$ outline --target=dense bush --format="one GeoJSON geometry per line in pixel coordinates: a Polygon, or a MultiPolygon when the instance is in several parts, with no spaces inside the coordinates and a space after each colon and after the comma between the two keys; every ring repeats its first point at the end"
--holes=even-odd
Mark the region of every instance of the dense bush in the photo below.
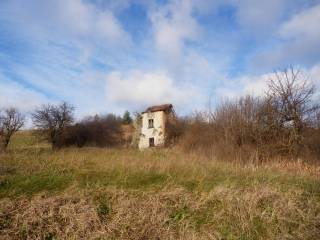
{"type": "Polygon", "coordinates": [[[85,146],[96,146],[101,147],[112,146],[116,146],[122,143],[122,133],[121,129],[122,119],[112,114],[108,114],[110,115],[99,117],[101,116],[89,117],[74,125],[68,128],[64,137],[61,141],[64,141],[64,145],[68,146],[72,145],[80,147],[85,146]]]}

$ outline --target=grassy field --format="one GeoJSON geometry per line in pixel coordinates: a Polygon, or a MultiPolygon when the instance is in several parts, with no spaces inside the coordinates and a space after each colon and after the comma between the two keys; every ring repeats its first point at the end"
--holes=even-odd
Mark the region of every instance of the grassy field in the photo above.
{"type": "Polygon", "coordinates": [[[9,148],[8,152],[0,155],[0,239],[316,239],[320,238],[320,168],[301,162],[284,163],[274,162],[258,166],[238,164],[206,159],[193,154],[186,154],[176,149],[155,150],[142,152],[132,149],[72,148],[54,152],[44,143],[40,143],[28,132],[16,134],[9,148]]]}

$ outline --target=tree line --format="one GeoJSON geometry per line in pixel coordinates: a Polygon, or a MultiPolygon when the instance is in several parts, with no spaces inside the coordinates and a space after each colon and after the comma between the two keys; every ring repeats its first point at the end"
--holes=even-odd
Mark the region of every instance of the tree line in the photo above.
{"type": "MultiPolygon", "coordinates": [[[[319,101],[315,86],[310,83],[303,73],[291,67],[281,71],[275,72],[268,81],[267,89],[263,95],[258,97],[250,95],[240,97],[236,99],[223,100],[216,106],[214,111],[207,111],[184,117],[166,123],[166,144],[178,146],[187,151],[193,150],[224,159],[236,159],[250,161],[261,161],[276,157],[297,157],[320,158],[320,120],[319,101]]],[[[104,116],[98,116],[88,117],[78,122],[74,122],[74,108],[64,101],[63,103],[56,105],[51,104],[39,106],[31,115],[37,133],[51,143],[52,148],[56,149],[68,146],[98,146],[102,147],[109,146],[118,146],[123,144],[121,125],[126,124],[131,125],[132,119],[128,111],[121,118],[112,114],[104,116]]],[[[24,125],[24,117],[14,107],[0,112],[0,149],[6,149],[12,135],[24,125]]],[[[139,114],[134,121],[139,121],[139,114]]]]}
{"type": "Polygon", "coordinates": [[[219,158],[228,159],[236,159],[246,161],[262,161],[276,157],[295,158],[299,157],[318,160],[320,156],[320,121],[319,100],[315,86],[310,83],[303,73],[291,67],[282,71],[275,72],[272,77],[268,80],[268,86],[263,96],[257,97],[250,95],[240,97],[237,99],[223,101],[212,111],[197,114],[191,118],[184,119],[180,125],[185,129],[179,133],[184,132],[181,144],[186,150],[197,149],[219,158]]]}
{"type": "MultiPolygon", "coordinates": [[[[75,123],[74,111],[74,107],[66,102],[62,102],[60,105],[48,104],[40,106],[31,113],[31,117],[34,128],[33,133],[41,139],[49,142],[53,149],[59,149],[63,147],[72,146],[82,147],[85,146],[97,146],[101,147],[110,146],[116,146],[122,143],[122,134],[121,125],[128,125],[132,123],[132,119],[130,114],[127,110],[122,117],[117,116],[113,114],[101,115],[102,116],[96,115],[92,117],[87,117],[75,123]]],[[[0,111],[0,151],[4,151],[7,147],[13,134],[20,130],[24,126],[26,118],[17,108],[8,108],[0,111]]]]}

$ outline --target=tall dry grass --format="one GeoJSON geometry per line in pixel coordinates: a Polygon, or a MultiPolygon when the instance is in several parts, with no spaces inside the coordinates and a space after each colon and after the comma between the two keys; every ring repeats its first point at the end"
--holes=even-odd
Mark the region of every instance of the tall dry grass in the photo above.
{"type": "MultiPolygon", "coordinates": [[[[168,123],[166,135],[169,145],[179,143],[177,147],[169,149],[157,149],[141,152],[135,149],[122,148],[117,149],[97,148],[87,146],[115,146],[116,140],[122,138],[120,119],[114,116],[88,119],[67,129],[58,129],[61,139],[50,139],[53,146],[59,140],[63,142],[55,147],[70,146],[87,147],[81,148],[71,148],[54,151],[30,132],[20,132],[14,136],[7,151],[0,154],[0,239],[222,239],[320,239],[320,212],[319,123],[319,107],[312,97],[314,87],[296,81],[298,74],[291,69],[293,79],[289,80],[288,70],[283,75],[277,74],[269,84],[269,92],[261,99],[249,96],[221,103],[214,112],[168,123]],[[314,162],[306,161],[313,158],[314,162]]],[[[47,123],[39,115],[40,127],[47,123]]]]}
{"type": "Polygon", "coordinates": [[[58,151],[53,151],[45,147],[23,147],[24,143],[20,143],[19,147],[12,146],[7,153],[0,155],[0,233],[0,239],[317,239],[320,234],[320,168],[301,161],[291,162],[271,162],[261,165],[253,164],[227,163],[202,157],[194,153],[187,154],[176,149],[168,149],[140,152],[134,149],[71,148],[58,151]]]}

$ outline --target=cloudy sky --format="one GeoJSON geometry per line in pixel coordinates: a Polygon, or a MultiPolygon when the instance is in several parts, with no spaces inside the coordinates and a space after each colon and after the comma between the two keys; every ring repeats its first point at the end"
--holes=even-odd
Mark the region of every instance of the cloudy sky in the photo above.
{"type": "Polygon", "coordinates": [[[308,75],[310,80],[320,87],[320,1],[294,0],[270,0],[266,1],[250,0],[153,0],[0,0],[0,107],[15,106],[27,112],[42,103],[57,103],[65,100],[75,105],[78,117],[89,114],[113,112],[119,114],[127,109],[131,111],[141,110],[148,105],[166,103],[173,103],[178,113],[185,114],[197,109],[207,108],[209,100],[214,104],[222,98],[238,96],[245,93],[261,94],[269,74],[290,64],[300,67],[308,75]]]}

